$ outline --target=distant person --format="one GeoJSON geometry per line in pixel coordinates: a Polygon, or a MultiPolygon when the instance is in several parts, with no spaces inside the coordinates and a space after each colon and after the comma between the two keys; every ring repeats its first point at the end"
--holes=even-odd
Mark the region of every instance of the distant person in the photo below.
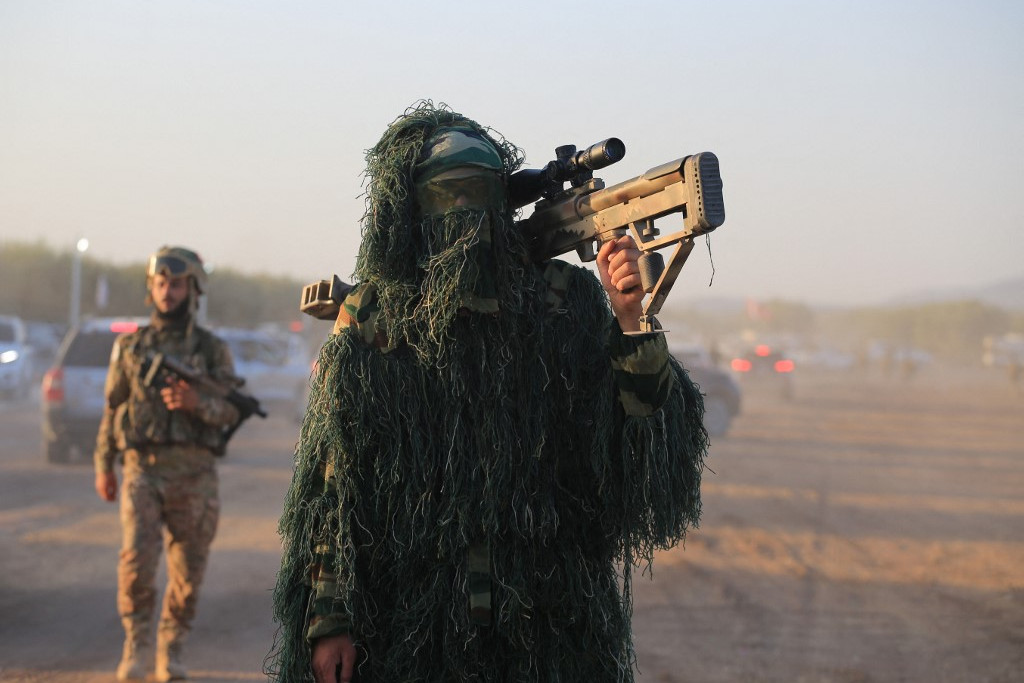
{"type": "Polygon", "coordinates": [[[224,431],[239,421],[239,412],[231,403],[176,378],[163,386],[143,384],[143,365],[149,355],[160,352],[181,360],[219,380],[235,383],[233,360],[226,344],[195,322],[199,296],[205,291],[206,276],[198,254],[182,247],[163,247],[150,257],[147,272],[147,302],[154,307],[150,323],[135,332],[119,336],[114,345],[105,387],[106,402],[94,456],[96,493],[105,501],[116,501],[118,484],[114,461],[123,459],[120,510],[123,534],[118,571],[117,607],[125,630],[123,654],[116,672],[118,680],[143,679],[149,670],[156,598],[156,576],[162,545],[167,553],[167,583],[157,633],[155,676],[159,682],[187,678],[182,652],[195,612],[200,587],[219,516],[218,480],[213,457],[224,449],[224,431]]]}

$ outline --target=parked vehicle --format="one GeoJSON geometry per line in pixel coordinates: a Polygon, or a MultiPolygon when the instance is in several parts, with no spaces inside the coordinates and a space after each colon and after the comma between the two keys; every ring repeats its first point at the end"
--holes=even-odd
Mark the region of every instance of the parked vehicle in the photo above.
{"type": "Polygon", "coordinates": [[[985,336],[982,341],[982,362],[987,367],[1007,367],[1024,364],[1024,334],[1013,332],[1000,335],[993,335],[985,336]]]}
{"type": "Polygon", "coordinates": [[[32,384],[32,351],[27,339],[26,325],[18,316],[0,316],[0,395],[5,398],[19,398],[28,394],[32,384]]]}
{"type": "Polygon", "coordinates": [[[741,406],[741,389],[735,379],[728,373],[715,366],[708,352],[701,346],[691,345],[675,347],[669,351],[683,366],[704,395],[704,426],[710,436],[723,436],[729,431],[733,418],[740,413],[741,406]]]}
{"type": "Polygon", "coordinates": [[[271,414],[279,412],[300,421],[307,403],[311,370],[311,357],[306,341],[296,333],[236,328],[218,328],[213,331],[226,342],[231,350],[237,374],[245,380],[244,389],[263,403],[271,414]]]}
{"type": "Polygon", "coordinates": [[[37,384],[46,370],[53,365],[58,350],[64,337],[66,336],[67,328],[65,324],[25,319],[25,323],[27,343],[31,348],[32,364],[32,381],[37,384]]]}
{"type": "Polygon", "coordinates": [[[130,319],[117,319],[103,318],[87,320],[69,331],[59,348],[53,365],[43,376],[41,388],[41,400],[43,451],[47,461],[54,463],[67,462],[77,455],[80,459],[91,457],[103,412],[105,383],[113,344],[119,334],[134,331],[147,322],[146,318],[130,319]]]}
{"type": "Polygon", "coordinates": [[[740,376],[742,382],[755,381],[764,381],[772,383],[778,390],[782,398],[789,400],[794,397],[793,376],[796,367],[793,360],[781,352],[767,344],[757,344],[746,352],[733,358],[730,363],[731,369],[740,376]]]}

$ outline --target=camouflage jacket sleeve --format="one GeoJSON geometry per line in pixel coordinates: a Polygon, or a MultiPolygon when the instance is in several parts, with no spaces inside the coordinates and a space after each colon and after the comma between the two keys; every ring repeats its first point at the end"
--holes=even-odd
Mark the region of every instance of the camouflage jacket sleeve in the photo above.
{"type": "MultiPolygon", "coordinates": [[[[306,639],[311,642],[318,638],[349,633],[351,628],[351,621],[344,607],[338,599],[338,583],[334,568],[336,566],[337,544],[332,535],[328,534],[324,537],[315,539],[312,559],[308,575],[310,586],[309,604],[307,610],[307,624],[306,639]]],[[[325,493],[334,491],[335,485],[332,466],[327,465],[324,474],[325,493]]]]}
{"type": "Polygon", "coordinates": [[[627,415],[643,417],[654,414],[663,406],[672,390],[675,378],[669,364],[669,355],[665,335],[661,333],[650,335],[624,335],[616,321],[612,321],[609,343],[611,362],[621,403],[627,415]]]}
{"type": "MultiPolygon", "coordinates": [[[[306,638],[311,642],[318,638],[349,633],[352,625],[344,604],[338,597],[338,578],[334,569],[337,565],[337,544],[333,536],[329,533],[314,540],[314,552],[307,579],[310,583],[310,595],[307,610],[307,625],[306,638]]],[[[349,293],[343,303],[332,334],[354,334],[370,346],[376,347],[384,354],[394,350],[377,327],[376,323],[379,310],[376,297],[376,290],[372,285],[359,284],[349,293]]],[[[334,470],[328,463],[324,468],[324,492],[335,491],[334,470]]]]}
{"type": "Polygon", "coordinates": [[[119,410],[129,398],[130,386],[128,375],[121,361],[128,336],[121,336],[115,342],[112,349],[108,372],[105,384],[105,401],[94,453],[94,466],[97,473],[107,473],[113,470],[114,461],[120,450],[116,433],[115,422],[120,416],[119,410]]]}

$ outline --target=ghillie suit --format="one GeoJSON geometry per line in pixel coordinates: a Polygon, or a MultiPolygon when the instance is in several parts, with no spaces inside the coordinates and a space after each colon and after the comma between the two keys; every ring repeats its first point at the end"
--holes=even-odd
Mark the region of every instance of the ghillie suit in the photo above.
{"type": "Polygon", "coordinates": [[[321,351],[281,526],[285,553],[274,596],[279,632],[265,668],[273,680],[310,681],[310,640],[349,632],[358,645],[355,681],[631,681],[634,662],[630,633],[631,571],[650,562],[654,550],[675,545],[700,515],[699,485],[707,443],[701,396],[682,369],[668,357],[663,336],[627,337],[619,330],[598,280],[587,270],[558,261],[531,265],[509,210],[453,212],[435,220],[417,217],[412,187],[423,148],[448,126],[485,137],[500,154],[506,176],[520,164],[519,152],[475,123],[443,107],[423,103],[392,124],[368,158],[369,191],[357,275],[361,283],[345,302],[334,332],[321,351]]]}

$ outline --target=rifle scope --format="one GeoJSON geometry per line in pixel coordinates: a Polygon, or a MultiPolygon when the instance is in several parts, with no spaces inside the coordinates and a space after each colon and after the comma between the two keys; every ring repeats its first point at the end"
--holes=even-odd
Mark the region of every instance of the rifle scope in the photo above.
{"type": "Polygon", "coordinates": [[[553,180],[559,182],[574,181],[581,175],[591,176],[590,172],[606,167],[621,160],[625,154],[625,145],[620,139],[612,137],[594,144],[579,152],[574,145],[566,145],[555,148],[556,160],[549,165],[553,168],[549,171],[553,180]]]}
{"type": "Polygon", "coordinates": [[[509,179],[508,188],[509,201],[513,208],[519,208],[535,201],[542,196],[550,197],[562,191],[562,183],[569,181],[576,188],[593,178],[593,171],[606,167],[621,160],[625,154],[625,145],[620,139],[612,137],[592,145],[579,152],[574,145],[566,145],[555,148],[556,159],[547,163],[543,169],[523,169],[513,174],[509,179]]]}

